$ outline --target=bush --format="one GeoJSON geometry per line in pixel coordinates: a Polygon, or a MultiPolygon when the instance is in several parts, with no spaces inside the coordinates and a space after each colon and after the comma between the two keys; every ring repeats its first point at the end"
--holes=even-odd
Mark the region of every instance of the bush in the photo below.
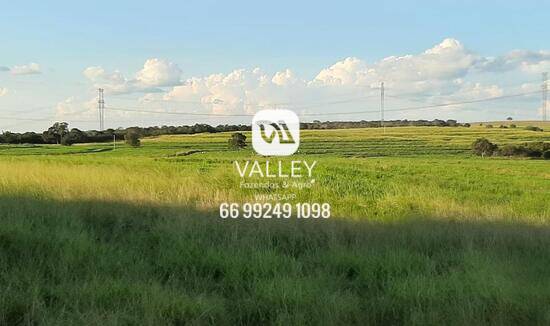
{"type": "Polygon", "coordinates": [[[543,151],[542,158],[546,160],[550,160],[550,150],[548,150],[544,152],[543,151]]]}
{"type": "Polygon", "coordinates": [[[524,144],[525,147],[533,151],[537,151],[541,153],[547,150],[550,150],[550,143],[546,142],[530,142],[524,144]]]}
{"type": "Polygon", "coordinates": [[[518,127],[514,124],[510,124],[509,128],[515,128],[518,127]]]}
{"type": "Polygon", "coordinates": [[[521,145],[507,145],[501,148],[498,152],[499,155],[504,156],[511,156],[534,157],[542,157],[544,152],[550,150],[550,143],[538,142],[532,142],[530,143],[525,143],[521,145]]]}
{"type": "Polygon", "coordinates": [[[493,125],[492,124],[488,124],[484,127],[489,128],[493,128],[493,125]]]}
{"type": "Polygon", "coordinates": [[[133,147],[139,147],[140,145],[140,135],[137,131],[133,129],[129,129],[126,133],[124,137],[125,141],[125,143],[133,147]]]}
{"type": "Polygon", "coordinates": [[[498,154],[502,156],[530,156],[527,154],[531,151],[522,146],[510,145],[506,145],[499,149],[498,154]]]}
{"type": "Polygon", "coordinates": [[[241,149],[245,147],[246,147],[246,138],[247,138],[244,134],[237,132],[238,133],[233,133],[231,137],[228,141],[228,145],[230,149],[241,149]]]}
{"type": "Polygon", "coordinates": [[[492,143],[486,139],[484,138],[480,138],[478,139],[472,143],[472,150],[474,154],[481,156],[491,156],[498,149],[497,145],[492,143]]]}
{"type": "Polygon", "coordinates": [[[533,126],[529,125],[531,126],[527,126],[526,125],[525,130],[534,131],[543,131],[543,129],[535,126],[533,126]]]}
{"type": "Polygon", "coordinates": [[[503,129],[507,129],[508,127],[504,125],[500,125],[499,128],[503,129]]]}

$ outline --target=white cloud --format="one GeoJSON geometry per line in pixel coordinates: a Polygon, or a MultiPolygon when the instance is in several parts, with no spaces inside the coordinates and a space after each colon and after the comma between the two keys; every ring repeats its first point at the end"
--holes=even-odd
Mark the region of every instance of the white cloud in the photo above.
{"type": "Polygon", "coordinates": [[[498,57],[487,57],[480,60],[478,67],[481,71],[494,72],[502,72],[516,70],[518,69],[523,72],[528,73],[541,73],[550,69],[550,51],[514,50],[506,54],[498,57]]]}
{"type": "Polygon", "coordinates": [[[142,69],[136,75],[136,81],[140,84],[145,86],[152,87],[174,86],[180,83],[180,80],[182,72],[176,64],[155,58],[146,61],[142,69]]]}
{"type": "Polygon", "coordinates": [[[104,68],[97,66],[92,66],[85,69],[82,73],[86,78],[94,83],[94,87],[101,87],[105,89],[107,93],[118,94],[141,92],[160,92],[160,87],[174,86],[180,84],[181,71],[179,67],[174,63],[159,59],[153,58],[146,61],[142,69],[135,74],[135,78],[131,79],[125,77],[124,74],[117,70],[109,74],[104,68]]]}
{"type": "MultiPolygon", "coordinates": [[[[495,97],[534,88],[529,84],[505,89],[500,86],[499,74],[506,72],[518,77],[549,69],[550,51],[516,51],[494,58],[481,56],[469,50],[458,40],[449,38],[420,53],[387,57],[375,62],[370,63],[355,57],[348,57],[321,70],[311,79],[300,78],[290,68],[273,73],[266,73],[259,68],[234,70],[228,73],[218,73],[181,80],[181,70],[173,63],[158,59],[150,59],[145,62],[143,68],[134,74],[134,78],[126,78],[119,70],[109,73],[100,67],[89,67],[82,73],[97,86],[101,86],[111,93],[147,93],[138,101],[141,105],[158,110],[184,109],[189,112],[236,113],[252,113],[264,107],[286,107],[301,112],[336,112],[369,110],[378,109],[380,81],[384,81],[388,97],[387,106],[393,108],[417,102],[432,104],[495,97]],[[398,95],[408,100],[399,102],[398,95]]],[[[474,107],[465,105],[448,107],[439,112],[446,112],[474,107]]],[[[330,116],[330,118],[357,118],[357,116],[330,116]]]]}
{"type": "Polygon", "coordinates": [[[92,121],[97,118],[97,99],[95,98],[91,99],[87,101],[80,101],[72,97],[70,97],[58,103],[55,108],[55,119],[70,122],[74,119],[88,119],[92,121]]]}
{"type": "Polygon", "coordinates": [[[90,80],[95,81],[105,77],[105,71],[102,67],[96,66],[92,66],[87,68],[83,71],[84,76],[90,80]]]}
{"type": "Polygon", "coordinates": [[[466,76],[480,58],[466,49],[459,41],[452,39],[445,39],[439,44],[417,55],[391,56],[369,65],[358,58],[348,58],[322,70],[314,79],[315,83],[327,85],[338,85],[342,86],[351,85],[373,87],[378,87],[381,81],[384,81],[387,87],[395,89],[421,92],[437,90],[445,83],[451,83],[455,79],[466,76]]]}
{"type": "Polygon", "coordinates": [[[10,72],[14,75],[23,75],[40,74],[41,72],[40,65],[36,63],[30,63],[26,65],[17,65],[11,68],[10,72]]]}
{"type": "Polygon", "coordinates": [[[0,87],[0,97],[4,96],[8,94],[8,90],[9,89],[5,88],[0,87]]]}

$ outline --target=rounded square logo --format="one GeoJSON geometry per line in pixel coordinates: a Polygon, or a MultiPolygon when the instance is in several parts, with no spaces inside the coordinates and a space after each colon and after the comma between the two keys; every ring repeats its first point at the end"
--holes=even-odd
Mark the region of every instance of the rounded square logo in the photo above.
{"type": "Polygon", "coordinates": [[[287,156],[296,152],[299,146],[300,136],[300,129],[299,118],[293,111],[287,110],[275,110],[270,109],[257,112],[253,118],[252,123],[252,144],[255,151],[260,154],[266,156],[287,156]]]}

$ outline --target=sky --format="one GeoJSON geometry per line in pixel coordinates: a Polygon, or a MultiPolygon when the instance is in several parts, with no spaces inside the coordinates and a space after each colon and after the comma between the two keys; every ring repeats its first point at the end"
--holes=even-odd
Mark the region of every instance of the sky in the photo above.
{"type": "Polygon", "coordinates": [[[97,88],[105,88],[106,128],[160,125],[250,123],[251,115],[264,108],[284,108],[296,111],[303,121],[320,120],[379,120],[380,83],[384,81],[386,119],[456,119],[460,121],[502,120],[510,116],[517,120],[541,119],[541,73],[550,70],[550,1],[425,1],[421,2],[321,1],[284,1],[116,1],[14,1],[3,3],[0,24],[0,127],[2,131],[41,131],[56,121],[65,121],[78,129],[97,129],[97,88]]]}

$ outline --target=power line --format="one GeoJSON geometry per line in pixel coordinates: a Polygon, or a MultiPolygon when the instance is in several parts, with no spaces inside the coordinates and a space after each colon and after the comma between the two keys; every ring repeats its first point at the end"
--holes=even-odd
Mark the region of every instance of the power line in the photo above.
{"type": "Polygon", "coordinates": [[[132,108],[109,107],[105,107],[105,109],[113,111],[133,112],[142,113],[162,114],[173,115],[178,115],[201,116],[207,116],[230,117],[247,117],[254,116],[251,114],[227,114],[205,113],[181,112],[159,111],[149,110],[137,108],[130,109],[132,108]]]}
{"type": "MultiPolygon", "coordinates": [[[[402,111],[419,110],[442,107],[476,103],[494,101],[504,99],[524,96],[538,93],[541,91],[532,91],[534,92],[529,92],[514,94],[485,98],[436,104],[430,105],[420,106],[389,109],[384,109],[385,113],[387,111],[395,112],[402,111]]],[[[105,109],[113,111],[135,112],[144,113],[176,115],[180,115],[214,117],[249,117],[254,115],[252,114],[227,114],[205,113],[166,111],[159,111],[136,108],[105,107],[105,109]]],[[[302,116],[342,115],[348,115],[380,112],[380,110],[363,110],[365,111],[341,112],[313,113],[303,113],[302,116]]]]}
{"type": "MultiPolygon", "coordinates": [[[[394,112],[401,111],[419,110],[426,109],[459,105],[466,104],[485,102],[493,101],[508,98],[519,97],[538,93],[541,91],[533,91],[535,92],[530,92],[508,95],[486,98],[478,99],[456,102],[443,103],[431,105],[411,107],[398,108],[394,109],[385,109],[385,112],[390,111],[394,112]]],[[[305,115],[339,115],[356,114],[371,113],[375,113],[380,112],[377,110],[372,110],[368,111],[341,112],[322,113],[308,114],[302,114],[305,115]]]]}

